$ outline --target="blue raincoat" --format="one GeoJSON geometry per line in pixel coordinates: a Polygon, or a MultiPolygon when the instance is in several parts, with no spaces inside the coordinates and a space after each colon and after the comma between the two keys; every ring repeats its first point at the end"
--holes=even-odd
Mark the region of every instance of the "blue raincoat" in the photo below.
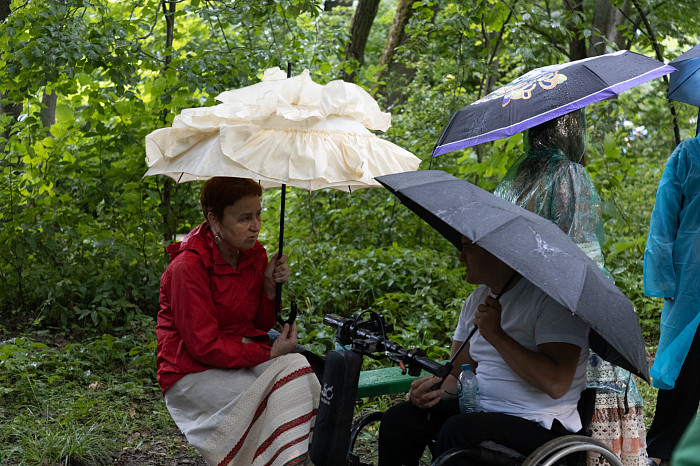
{"type": "Polygon", "coordinates": [[[659,343],[654,363],[650,371],[654,387],[672,390],[700,322],[700,136],[681,142],[673,152],[666,166],[658,187],[655,206],[652,213],[645,252],[643,273],[645,294],[652,297],[675,298],[665,301],[661,314],[659,343]]]}

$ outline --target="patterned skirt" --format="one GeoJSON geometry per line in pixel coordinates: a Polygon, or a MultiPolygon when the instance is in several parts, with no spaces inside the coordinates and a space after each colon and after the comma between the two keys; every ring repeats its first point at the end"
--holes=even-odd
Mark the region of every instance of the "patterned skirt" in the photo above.
{"type": "Polygon", "coordinates": [[[276,466],[301,464],[309,458],[309,448],[319,400],[320,386],[317,378],[304,356],[297,354],[288,354],[254,367],[228,370],[214,369],[187,375],[168,389],[165,395],[166,405],[175,422],[191,444],[195,447],[210,465],[234,465],[276,466]]]}
{"type": "MultiPolygon", "coordinates": [[[[635,382],[629,371],[624,370],[605,361],[595,354],[590,354],[587,370],[588,386],[596,388],[597,392],[592,422],[592,437],[601,441],[617,454],[625,466],[647,466],[646,435],[643,413],[643,401],[635,382]]],[[[606,460],[596,453],[588,453],[588,465],[593,466],[603,464],[608,464],[606,460]]]]}

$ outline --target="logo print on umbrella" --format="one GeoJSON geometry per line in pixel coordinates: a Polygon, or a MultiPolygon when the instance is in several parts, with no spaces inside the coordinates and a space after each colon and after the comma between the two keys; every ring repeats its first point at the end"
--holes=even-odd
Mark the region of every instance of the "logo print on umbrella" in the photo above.
{"type": "Polygon", "coordinates": [[[555,254],[562,253],[561,249],[551,245],[542,238],[541,235],[530,228],[535,237],[537,244],[537,248],[531,253],[537,253],[541,255],[546,258],[554,256],[555,254]]]}
{"type": "Polygon", "coordinates": [[[520,99],[527,100],[532,97],[532,93],[538,85],[545,90],[553,89],[558,85],[564,82],[568,79],[566,75],[559,73],[559,71],[546,71],[541,69],[537,69],[526,74],[507,85],[500,88],[474,103],[476,104],[500,98],[503,98],[502,107],[506,107],[511,101],[520,99]]]}

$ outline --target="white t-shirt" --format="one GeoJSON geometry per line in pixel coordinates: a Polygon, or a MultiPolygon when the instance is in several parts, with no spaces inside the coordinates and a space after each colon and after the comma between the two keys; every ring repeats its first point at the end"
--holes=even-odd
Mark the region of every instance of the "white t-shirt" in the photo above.
{"type": "MultiPolygon", "coordinates": [[[[487,412],[500,412],[535,421],[549,430],[555,417],[570,431],[575,432],[581,429],[580,417],[577,411],[577,403],[586,384],[586,365],[589,352],[588,341],[589,326],[523,277],[515,286],[499,299],[502,307],[501,324],[504,331],[527,349],[536,350],[539,344],[557,342],[571,343],[582,348],[571,389],[563,398],[555,399],[528,383],[514,372],[503,360],[495,348],[483,338],[478,331],[471,337],[469,352],[472,359],[478,363],[477,378],[479,385],[481,408],[487,412]]],[[[478,305],[484,302],[490,290],[487,286],[480,286],[468,297],[462,308],[453,339],[464,342],[473,327],[473,319],[478,305]]]]}

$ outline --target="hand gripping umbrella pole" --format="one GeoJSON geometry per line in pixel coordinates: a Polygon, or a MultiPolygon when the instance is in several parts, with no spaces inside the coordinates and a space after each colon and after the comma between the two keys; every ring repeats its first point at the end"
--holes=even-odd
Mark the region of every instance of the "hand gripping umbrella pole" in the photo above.
{"type": "MultiPolygon", "coordinates": [[[[447,377],[452,371],[454,367],[454,362],[475,333],[479,328],[475,325],[465,340],[460,346],[452,357],[449,362],[442,366],[441,370],[436,373],[435,375],[442,378],[442,380],[431,387],[432,390],[436,390],[440,388],[447,377]]],[[[499,293],[496,297],[496,300],[500,300],[501,297],[513,282],[520,274],[514,271],[499,293]]]]}

